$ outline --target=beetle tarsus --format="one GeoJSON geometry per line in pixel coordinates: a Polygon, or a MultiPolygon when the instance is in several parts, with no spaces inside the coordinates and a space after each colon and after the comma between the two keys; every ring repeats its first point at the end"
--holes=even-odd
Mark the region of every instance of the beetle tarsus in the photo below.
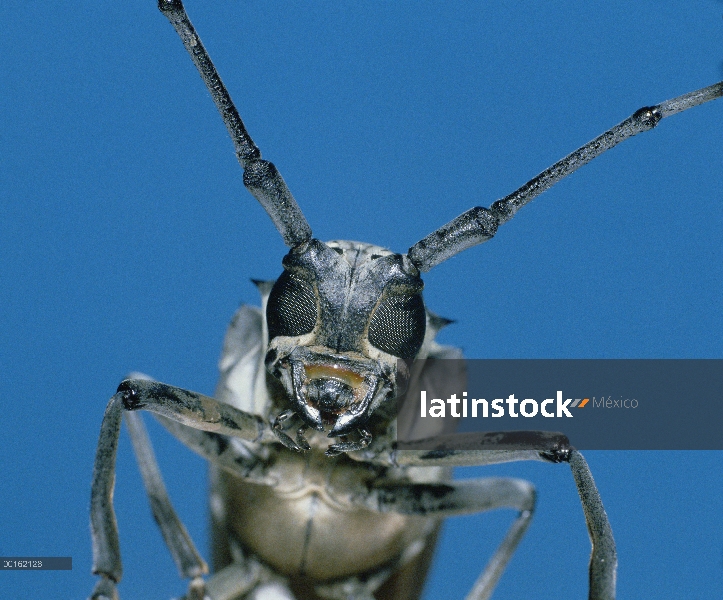
{"type": "Polygon", "coordinates": [[[296,442],[300,448],[304,451],[310,451],[311,448],[303,434],[309,428],[305,423],[298,428],[296,436],[296,442]]]}
{"type": "Polygon", "coordinates": [[[372,439],[371,433],[367,429],[361,428],[357,430],[360,436],[359,440],[354,442],[350,441],[346,441],[330,445],[325,452],[325,455],[331,457],[344,453],[357,451],[366,448],[370,443],[372,439]]]}
{"type": "Polygon", "coordinates": [[[206,593],[206,587],[203,578],[199,576],[200,577],[194,577],[189,583],[188,591],[184,599],[185,600],[210,600],[210,597],[206,593]]]}
{"type": "Polygon", "coordinates": [[[90,600],[119,600],[119,598],[116,587],[116,582],[104,574],[101,574],[101,577],[97,583],[89,599],[90,600]]]}
{"type": "Polygon", "coordinates": [[[296,441],[283,431],[293,426],[293,421],[299,419],[298,415],[292,410],[288,410],[281,413],[274,418],[271,429],[283,445],[290,449],[298,452],[310,450],[310,446],[303,435],[303,433],[307,427],[304,422],[298,429],[296,435],[296,441]]]}

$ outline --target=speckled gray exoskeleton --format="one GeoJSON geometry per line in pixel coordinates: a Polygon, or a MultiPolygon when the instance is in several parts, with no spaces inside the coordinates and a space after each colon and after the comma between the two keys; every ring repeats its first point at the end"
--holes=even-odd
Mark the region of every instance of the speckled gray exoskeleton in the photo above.
{"type": "MultiPolygon", "coordinates": [[[[441,520],[448,516],[505,507],[518,512],[510,530],[468,595],[469,599],[489,598],[532,518],[535,491],[531,483],[507,477],[452,481],[451,467],[528,460],[569,463],[582,503],[592,545],[589,573],[590,599],[614,599],[617,557],[611,528],[587,463],[562,434],[530,432],[511,445],[498,433],[475,434],[454,451],[399,449],[396,445],[395,401],[403,382],[424,381],[429,393],[443,385],[428,358],[459,358],[459,350],[436,343],[436,334],[447,322],[424,307],[421,274],[462,251],[488,240],[524,205],[587,162],[626,139],[656,126],[661,119],[723,95],[723,82],[640,110],[487,208],[474,207],[399,254],[371,244],[346,241],[321,242],[313,237],[310,226],[274,165],[261,158],[179,0],[159,0],[159,6],[177,32],[204,80],[233,140],[246,187],[265,209],[290,250],[283,260],[283,272],[275,282],[257,282],[263,308],[241,306],[226,335],[216,399],[137,376],[124,380],[106,408],[97,450],[91,497],[91,519],[95,574],[100,576],[91,598],[116,598],[122,570],[116,522],[112,503],[116,452],[121,421],[125,417],[155,517],[181,574],[191,580],[186,598],[222,600],[241,598],[414,599],[420,595],[441,520]],[[212,576],[170,504],[146,432],[136,410],[150,410],[181,442],[211,461],[212,576]]],[[[407,432],[409,438],[436,437],[441,445],[456,434],[417,425],[407,432]]]]}

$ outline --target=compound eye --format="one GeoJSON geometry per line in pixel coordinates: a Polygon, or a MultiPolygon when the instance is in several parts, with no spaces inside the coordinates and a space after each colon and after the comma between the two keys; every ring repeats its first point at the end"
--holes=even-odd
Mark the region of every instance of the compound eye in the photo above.
{"type": "Polygon", "coordinates": [[[378,349],[394,356],[404,359],[414,358],[418,352],[424,340],[426,325],[426,313],[423,301],[420,294],[412,295],[390,295],[381,302],[373,313],[369,324],[368,333],[369,342],[378,349]]]}
{"type": "Polygon", "coordinates": [[[278,336],[298,336],[309,333],[314,329],[317,319],[317,303],[313,288],[310,284],[284,271],[274,284],[267,303],[266,313],[270,340],[278,336]]]}

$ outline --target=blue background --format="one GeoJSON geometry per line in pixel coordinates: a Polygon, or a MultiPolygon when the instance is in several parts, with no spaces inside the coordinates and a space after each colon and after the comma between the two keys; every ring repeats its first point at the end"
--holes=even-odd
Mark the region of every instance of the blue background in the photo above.
{"type": "MultiPolygon", "coordinates": [[[[125,373],[136,369],[175,385],[211,394],[225,325],[240,302],[258,302],[251,278],[275,278],[285,249],[269,220],[246,191],[225,130],[176,35],[151,1],[34,3],[6,0],[0,8],[1,101],[0,248],[0,555],[73,555],[73,572],[0,573],[0,594],[5,598],[81,598],[91,591],[88,497],[96,440],[106,402],[125,373]]],[[[559,158],[642,107],[723,79],[723,3],[716,1],[529,2],[408,2],[380,3],[188,2],[191,17],[210,51],[256,143],[278,165],[319,239],[347,238],[372,242],[400,251],[475,204],[490,205],[559,158]]],[[[433,311],[457,320],[441,337],[473,357],[722,358],[723,99],[662,122],[658,128],[611,151],[525,208],[490,242],[442,264],[426,277],[426,301],[433,311]]],[[[592,452],[588,455],[619,545],[619,597],[720,598],[723,588],[723,454],[716,452],[592,452]]],[[[569,468],[534,463],[459,471],[461,476],[504,474],[532,479],[539,491],[538,513],[494,598],[586,598],[589,542],[569,468]]],[[[116,501],[126,575],[120,587],[122,599],[167,598],[185,591],[152,520],[125,432],[119,450],[116,501]]],[[[514,515],[501,512],[449,521],[426,597],[463,598],[514,515]]],[[[171,497],[206,556],[205,464],[153,423],[149,424],[171,497]]]]}

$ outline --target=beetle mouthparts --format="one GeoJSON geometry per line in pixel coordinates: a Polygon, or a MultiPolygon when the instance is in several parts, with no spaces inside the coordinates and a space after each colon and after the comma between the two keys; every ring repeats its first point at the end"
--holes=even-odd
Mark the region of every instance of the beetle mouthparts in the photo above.
{"type": "Polygon", "coordinates": [[[320,431],[324,431],[324,422],[334,422],[328,437],[347,435],[364,424],[369,416],[369,409],[377,391],[379,380],[379,376],[369,373],[363,374],[351,367],[339,362],[306,364],[297,360],[290,360],[290,369],[291,399],[294,409],[308,426],[320,431]]]}
{"type": "Polygon", "coordinates": [[[374,380],[373,386],[368,384],[366,392],[361,401],[353,404],[344,412],[340,414],[327,437],[335,437],[348,434],[355,429],[364,425],[370,415],[368,413],[371,401],[375,394],[377,381],[376,377],[372,376],[374,380]]]}

